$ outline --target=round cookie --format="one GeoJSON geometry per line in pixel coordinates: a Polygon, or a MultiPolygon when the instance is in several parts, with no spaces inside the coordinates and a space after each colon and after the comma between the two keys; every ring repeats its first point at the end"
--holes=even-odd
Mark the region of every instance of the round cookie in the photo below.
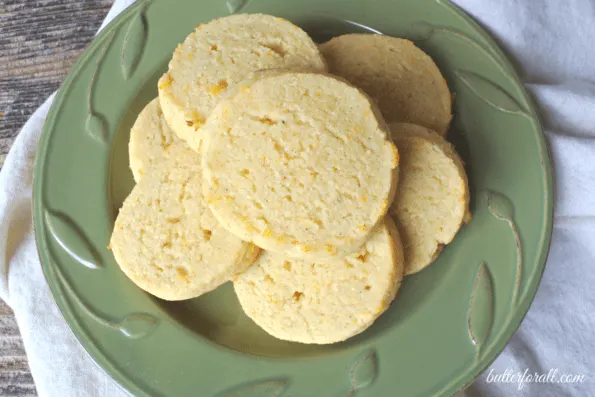
{"type": "Polygon", "coordinates": [[[148,169],[153,166],[155,162],[165,154],[173,143],[179,140],[167,124],[164,118],[158,99],[156,98],[146,105],[137,118],[130,132],[129,147],[129,157],[130,167],[134,177],[135,182],[138,182],[148,169]]]}
{"type": "Polygon", "coordinates": [[[201,182],[200,156],[180,141],[170,146],[170,156],[165,156],[140,180],[124,203],[116,219],[110,245],[116,260],[125,274],[142,289],[162,299],[169,300],[179,300],[192,298],[214,289],[251,265],[259,252],[258,248],[234,236],[221,227],[211,213],[202,197],[201,182]]]}
{"type": "Polygon", "coordinates": [[[385,214],[392,199],[397,181],[398,152],[388,137],[387,126],[367,96],[349,84],[330,76],[313,73],[280,72],[267,74],[258,79],[242,83],[236,94],[217,105],[205,127],[206,138],[203,142],[204,193],[210,208],[221,224],[236,235],[263,248],[297,258],[331,258],[348,254],[360,247],[385,214]]]}
{"type": "Polygon", "coordinates": [[[404,123],[394,123],[390,126],[393,139],[399,148],[401,159],[399,188],[389,211],[396,221],[400,229],[405,251],[406,274],[415,273],[423,269],[433,262],[445,245],[451,242],[463,223],[468,218],[469,194],[468,182],[463,163],[451,144],[434,132],[423,127],[404,123]]]}
{"type": "Polygon", "coordinates": [[[159,96],[165,117],[168,123],[180,138],[189,142],[192,148],[197,149],[200,143],[200,129],[213,108],[225,94],[228,89],[254,71],[275,68],[306,68],[315,71],[326,71],[326,65],[316,45],[303,30],[284,19],[262,14],[239,14],[214,20],[197,27],[175,51],[169,65],[169,69],[158,82],[159,96]]]}
{"type": "Polygon", "coordinates": [[[392,221],[387,217],[385,224],[379,226],[361,250],[343,258],[320,262],[288,258],[280,254],[264,251],[254,265],[234,280],[234,289],[246,314],[268,333],[280,339],[304,343],[325,344],[339,342],[363,332],[388,308],[395,297],[403,277],[404,265],[403,253],[398,233],[392,221]]]}
{"type": "Polygon", "coordinates": [[[319,47],[327,61],[330,72],[343,77],[369,94],[377,102],[386,122],[407,122],[425,126],[445,136],[451,119],[451,94],[443,77],[432,59],[409,40],[374,34],[349,34],[333,38],[319,47]]]}

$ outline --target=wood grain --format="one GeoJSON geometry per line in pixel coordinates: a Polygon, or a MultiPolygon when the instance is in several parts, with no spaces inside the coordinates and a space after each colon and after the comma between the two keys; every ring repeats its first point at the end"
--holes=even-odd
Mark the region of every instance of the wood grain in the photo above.
{"type": "MultiPolygon", "coordinates": [[[[33,112],[61,83],[76,59],[92,39],[112,4],[112,0],[0,0],[0,168],[14,139],[23,125],[33,112]]],[[[0,300],[0,396],[32,397],[37,395],[29,369],[23,345],[15,319],[9,307],[0,300]]]]}
{"type": "Polygon", "coordinates": [[[51,93],[57,89],[69,71],[74,61],[92,39],[111,5],[113,0],[0,0],[0,78],[0,168],[17,133],[32,113],[51,93]]]}
{"type": "Polygon", "coordinates": [[[10,309],[5,303],[0,300],[0,396],[14,396],[25,397],[36,396],[36,392],[32,377],[30,373],[23,345],[15,319],[10,309]]]}

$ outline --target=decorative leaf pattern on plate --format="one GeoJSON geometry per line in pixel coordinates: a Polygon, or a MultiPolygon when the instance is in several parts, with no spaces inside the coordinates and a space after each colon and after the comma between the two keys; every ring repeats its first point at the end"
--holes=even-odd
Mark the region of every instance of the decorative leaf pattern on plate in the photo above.
{"type": "MultiPolygon", "coordinates": [[[[461,17],[461,10],[449,0],[435,0],[438,4],[449,10],[453,13],[456,14],[459,19],[464,23],[469,26],[470,24],[466,19],[461,17]]],[[[483,48],[491,52],[492,50],[489,44],[484,39],[480,37],[481,41],[480,45],[479,42],[475,42],[483,48]]],[[[472,25],[470,29],[475,29],[472,25]]],[[[497,56],[497,52],[493,54],[497,56]]],[[[466,36],[464,35],[461,33],[462,36],[466,36]]]]}
{"type": "Polygon", "coordinates": [[[478,270],[472,290],[469,304],[468,319],[468,329],[470,337],[476,348],[476,357],[478,357],[481,349],[489,336],[493,321],[494,311],[494,304],[492,278],[486,263],[481,263],[478,270]]]}
{"type": "MultiPolygon", "coordinates": [[[[449,28],[433,26],[425,22],[418,21],[411,24],[410,29],[414,39],[423,41],[430,40],[435,33],[445,34],[462,42],[478,51],[488,58],[491,62],[508,80],[513,81],[515,80],[498,58],[497,53],[493,53],[490,47],[486,47],[461,32],[449,28]]],[[[512,112],[523,116],[534,122],[533,118],[529,116],[527,108],[530,106],[525,98],[522,98],[522,104],[517,101],[513,96],[509,94],[503,89],[490,82],[489,83],[496,87],[499,92],[511,101],[517,104],[513,106],[518,110],[512,112]]],[[[479,96],[491,105],[506,112],[507,108],[501,108],[496,104],[489,102],[486,97],[481,95],[474,89],[474,93],[479,96]]],[[[441,4],[448,7],[454,7],[447,3],[437,0],[441,4]]],[[[471,72],[460,71],[459,74],[466,74],[471,72]]],[[[463,81],[464,84],[469,82],[463,81]]],[[[466,78],[463,75],[463,80],[466,78]]]]}
{"type": "Polygon", "coordinates": [[[97,251],[92,245],[80,227],[74,221],[64,214],[51,211],[47,209],[44,212],[44,220],[50,232],[54,239],[66,253],[81,264],[91,269],[96,269],[102,267],[101,259],[97,251]],[[65,243],[68,241],[72,243],[69,244],[65,243]]]}
{"type": "Polygon", "coordinates": [[[226,0],[227,7],[230,13],[231,14],[235,14],[241,12],[246,6],[248,2],[248,0],[226,0]]]}
{"type": "Polygon", "coordinates": [[[144,51],[146,45],[148,33],[148,24],[145,13],[149,3],[147,0],[136,12],[128,23],[128,27],[122,44],[121,63],[121,69],[122,75],[126,81],[133,75],[136,69],[144,51]]]}
{"type": "Polygon", "coordinates": [[[156,326],[156,319],[152,316],[142,313],[135,313],[121,320],[117,328],[126,336],[133,339],[137,339],[142,337],[150,333],[152,329],[156,326]]]}
{"type": "Polygon", "coordinates": [[[91,112],[88,114],[85,125],[88,132],[94,139],[101,143],[105,143],[107,140],[107,124],[102,115],[91,112]]]}
{"type": "Polygon", "coordinates": [[[436,30],[436,28],[426,22],[420,21],[416,21],[411,24],[409,29],[412,39],[420,41],[425,41],[430,39],[436,30]]]}
{"type": "Polygon", "coordinates": [[[514,208],[511,200],[500,192],[490,191],[487,194],[487,202],[488,208],[491,214],[498,219],[507,222],[512,232],[515,239],[516,249],[516,278],[511,303],[513,308],[515,307],[517,302],[520,291],[523,278],[523,265],[522,246],[520,236],[514,220],[514,208]]]}
{"type": "Polygon", "coordinates": [[[350,375],[351,389],[346,397],[353,397],[357,391],[369,386],[374,382],[378,375],[378,361],[376,351],[371,349],[360,356],[353,364],[350,371],[350,375]]]}
{"type": "Polygon", "coordinates": [[[481,43],[474,40],[468,36],[456,30],[449,28],[434,26],[426,22],[418,21],[410,24],[410,30],[415,40],[425,41],[431,39],[435,33],[445,34],[467,44],[487,56],[504,75],[512,80],[512,76],[506,70],[497,58],[496,54],[493,53],[490,47],[486,47],[481,43]]]}
{"type": "MultiPolygon", "coordinates": [[[[478,269],[470,296],[468,314],[468,330],[470,338],[475,348],[475,361],[482,361],[489,350],[494,345],[495,341],[488,342],[494,322],[494,310],[493,279],[486,263],[481,263],[478,269]]],[[[522,277],[522,248],[519,235],[514,220],[514,207],[512,201],[501,193],[493,191],[486,191],[488,211],[495,217],[508,223],[515,237],[517,250],[516,271],[516,282],[512,293],[511,306],[503,323],[500,328],[505,329],[511,324],[517,303],[522,277]]],[[[441,396],[454,384],[460,382],[463,377],[462,374],[433,395],[441,396]]]]}
{"type": "Polygon", "coordinates": [[[120,320],[109,318],[107,315],[101,314],[91,309],[88,305],[81,301],[77,294],[73,294],[76,298],[77,302],[86,314],[102,325],[119,331],[125,336],[131,339],[139,339],[150,334],[158,324],[158,319],[148,313],[132,313],[120,320]]]}
{"type": "Polygon", "coordinates": [[[507,221],[513,219],[514,215],[514,209],[511,200],[505,196],[501,193],[493,191],[487,191],[487,203],[489,211],[497,218],[503,220],[507,221]]]}
{"type": "Polygon", "coordinates": [[[158,324],[158,319],[150,314],[144,313],[132,313],[119,320],[99,312],[92,308],[85,302],[80,297],[76,291],[72,287],[70,283],[63,273],[62,268],[54,261],[54,268],[62,288],[68,292],[68,296],[72,298],[77,307],[83,311],[88,316],[101,325],[117,330],[130,339],[138,339],[147,336],[155,329],[158,324]]]}
{"type": "Polygon", "coordinates": [[[505,113],[517,114],[529,119],[531,118],[520,104],[509,94],[501,87],[481,76],[469,71],[459,70],[454,72],[459,80],[477,96],[491,106],[505,113]]]}
{"type": "Polygon", "coordinates": [[[105,43],[99,53],[95,69],[93,73],[88,91],[87,102],[87,107],[88,115],[85,124],[86,129],[88,134],[96,140],[97,142],[105,144],[107,142],[108,132],[107,123],[104,116],[95,111],[94,107],[93,92],[94,94],[98,74],[100,70],[105,56],[115,36],[115,31],[112,31],[106,39],[105,43]]]}
{"type": "Polygon", "coordinates": [[[284,380],[270,380],[251,383],[239,386],[224,392],[219,393],[214,397],[281,397],[287,388],[289,384],[288,380],[282,379],[284,380]]]}

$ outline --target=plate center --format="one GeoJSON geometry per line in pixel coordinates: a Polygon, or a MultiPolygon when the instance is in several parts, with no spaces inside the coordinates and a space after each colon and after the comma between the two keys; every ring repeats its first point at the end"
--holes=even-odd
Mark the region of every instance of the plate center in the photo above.
{"type": "Polygon", "coordinates": [[[280,340],[268,334],[250,319],[243,311],[234,292],[232,283],[228,282],[215,290],[194,299],[184,301],[170,302],[154,298],[157,303],[170,317],[198,336],[203,337],[219,345],[242,353],[265,357],[282,358],[313,357],[339,351],[346,347],[340,344],[334,345],[308,345],[280,340]]]}
{"type": "MultiPolygon", "coordinates": [[[[235,294],[231,283],[226,283],[215,290],[191,300],[170,302],[151,297],[164,314],[199,338],[205,339],[220,346],[251,355],[276,358],[294,358],[317,357],[339,352],[370,341],[382,335],[389,329],[393,329],[407,317],[407,308],[423,306],[431,294],[427,293],[428,287],[445,276],[451,268],[447,263],[441,263],[407,280],[400,292],[398,304],[393,305],[372,327],[363,333],[345,342],[331,345],[311,345],[282,341],[269,335],[251,320],[243,311],[235,294]],[[408,288],[417,285],[423,288],[408,288]]],[[[149,76],[129,106],[121,121],[113,143],[109,182],[112,225],[118,210],[134,185],[133,179],[129,167],[128,144],[130,129],[143,107],[157,96],[157,80],[166,71],[167,65],[165,62],[153,76],[149,76]]],[[[303,21],[296,21],[317,43],[322,43],[335,36],[351,33],[381,33],[376,30],[354,22],[327,17],[310,17],[303,21]]],[[[466,161],[468,160],[468,148],[463,136],[456,128],[452,128],[449,135],[466,161]]]]}

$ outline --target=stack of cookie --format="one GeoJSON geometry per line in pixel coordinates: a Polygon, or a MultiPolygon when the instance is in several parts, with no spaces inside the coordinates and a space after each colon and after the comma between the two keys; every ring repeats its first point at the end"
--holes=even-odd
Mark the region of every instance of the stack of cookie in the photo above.
{"type": "Polygon", "coordinates": [[[198,26],[174,52],[168,71],[158,82],[159,96],[145,107],[130,132],[130,166],[137,183],[119,213],[111,240],[112,251],[123,272],[141,288],[166,301],[195,298],[232,279],[240,303],[249,317],[274,337],[305,343],[335,343],[366,330],[393,302],[404,276],[425,269],[454,236],[468,216],[468,187],[462,161],[444,137],[451,119],[451,94],[434,61],[409,41],[380,35],[342,35],[318,47],[304,31],[287,21],[273,16],[244,14],[223,18],[198,26]]]}

